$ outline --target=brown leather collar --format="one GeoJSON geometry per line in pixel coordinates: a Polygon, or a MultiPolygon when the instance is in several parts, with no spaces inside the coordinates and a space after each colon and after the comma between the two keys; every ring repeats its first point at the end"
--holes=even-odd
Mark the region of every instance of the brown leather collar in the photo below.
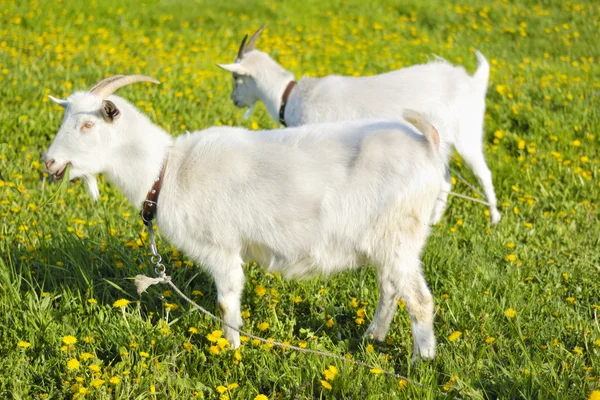
{"type": "Polygon", "coordinates": [[[166,159],[162,166],[159,175],[156,179],[152,187],[149,192],[148,192],[141,211],[141,215],[143,222],[147,225],[151,224],[156,215],[158,198],[160,193],[162,182],[164,175],[167,163],[167,159],[166,159]]]}
{"type": "Polygon", "coordinates": [[[285,89],[282,96],[281,104],[279,112],[279,121],[282,125],[287,126],[284,118],[285,108],[290,94],[292,90],[295,86],[296,82],[292,80],[288,84],[285,89]]]}

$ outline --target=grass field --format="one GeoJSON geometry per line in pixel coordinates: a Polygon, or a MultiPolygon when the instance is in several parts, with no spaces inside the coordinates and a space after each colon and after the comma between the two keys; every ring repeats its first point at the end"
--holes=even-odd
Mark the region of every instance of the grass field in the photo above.
{"type": "MultiPolygon", "coordinates": [[[[600,114],[600,4],[593,1],[466,1],[448,4],[431,0],[383,1],[340,0],[326,1],[124,1],[0,1],[0,300],[0,398],[109,398],[304,399],[465,398],[600,399],[600,230],[598,225],[600,114]],[[397,311],[387,344],[374,343],[361,338],[375,310],[378,295],[375,273],[371,268],[303,282],[286,281],[249,264],[243,306],[246,330],[259,335],[360,360],[408,377],[410,383],[337,361],[246,342],[234,353],[218,337],[218,325],[180,301],[174,294],[156,286],[140,299],[130,278],[141,271],[152,274],[147,254],[148,239],[136,210],[111,185],[100,179],[101,200],[94,205],[81,182],[70,183],[65,193],[52,197],[58,186],[47,179],[38,154],[46,150],[59,127],[64,110],[48,101],[47,94],[63,98],[112,74],[144,73],[164,82],[159,86],[137,84],[118,92],[172,134],[223,124],[267,129],[277,126],[260,106],[247,122],[229,100],[232,79],[214,63],[233,61],[241,38],[266,22],[270,25],[257,44],[299,77],[331,74],[368,75],[427,61],[434,53],[474,71],[476,61],[473,50],[478,48],[493,65],[487,99],[485,149],[504,217],[498,226],[490,227],[484,206],[453,197],[441,223],[434,227],[423,257],[425,274],[436,300],[437,359],[411,365],[410,321],[405,310],[397,311]]],[[[158,243],[177,285],[207,309],[216,311],[216,292],[207,273],[162,240],[158,243]]],[[[456,155],[451,165],[471,182],[476,180],[456,155]]],[[[467,195],[475,194],[459,180],[454,190],[467,195]]]]}

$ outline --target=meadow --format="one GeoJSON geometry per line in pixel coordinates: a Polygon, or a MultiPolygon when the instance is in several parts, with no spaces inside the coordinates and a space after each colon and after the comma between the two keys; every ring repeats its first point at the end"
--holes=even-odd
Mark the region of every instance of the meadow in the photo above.
{"type": "MultiPolygon", "coordinates": [[[[433,0],[231,1],[0,1],[0,251],[0,397],[20,399],[92,398],[97,399],[195,398],[216,399],[415,399],[426,398],[521,399],[600,399],[600,231],[598,222],[600,117],[600,2],[545,0],[539,1],[465,0],[449,3],[433,0]],[[39,154],[47,149],[61,123],[63,110],[48,100],[47,95],[64,98],[110,75],[140,73],[160,79],[161,85],[136,84],[118,92],[173,135],[215,125],[240,125],[259,130],[277,127],[261,105],[247,121],[229,99],[233,79],[214,64],[232,62],[243,35],[266,23],[270,25],[256,44],[299,77],[331,74],[370,75],[428,61],[436,54],[473,72],[478,48],[492,65],[485,123],[485,156],[493,175],[503,218],[497,226],[490,226],[485,206],[452,196],[442,221],[434,227],[423,256],[425,276],[435,297],[437,358],[411,364],[412,343],[409,318],[401,303],[386,343],[375,343],[362,337],[375,309],[378,297],[376,277],[372,268],[298,282],[267,273],[254,263],[247,264],[247,284],[242,300],[245,329],[257,335],[370,363],[375,370],[245,340],[238,351],[229,350],[215,322],[195,311],[166,288],[156,286],[138,297],[131,278],[139,273],[153,274],[148,255],[148,238],[135,207],[101,177],[99,202],[93,203],[81,182],[71,182],[63,192],[45,173],[39,154]],[[389,378],[380,370],[394,371],[409,379],[389,378]]],[[[216,313],[216,293],[209,275],[162,239],[157,243],[176,285],[201,305],[216,313]]],[[[476,179],[456,154],[451,167],[472,183],[476,179]]],[[[465,195],[478,196],[458,178],[454,190],[465,195]]]]}

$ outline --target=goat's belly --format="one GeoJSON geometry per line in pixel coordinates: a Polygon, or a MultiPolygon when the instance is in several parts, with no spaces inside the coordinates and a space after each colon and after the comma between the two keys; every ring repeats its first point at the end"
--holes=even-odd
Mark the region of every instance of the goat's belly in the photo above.
{"type": "Polygon", "coordinates": [[[255,261],[268,271],[273,273],[276,272],[287,278],[307,278],[322,275],[327,275],[339,271],[356,267],[358,258],[355,252],[348,252],[341,249],[337,251],[331,251],[319,254],[310,254],[304,255],[291,259],[278,254],[265,246],[255,245],[247,246],[244,261],[255,261]]]}

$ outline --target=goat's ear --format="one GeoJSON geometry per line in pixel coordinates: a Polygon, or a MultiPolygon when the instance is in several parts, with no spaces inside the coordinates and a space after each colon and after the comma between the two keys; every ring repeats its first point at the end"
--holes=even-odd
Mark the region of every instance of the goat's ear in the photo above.
{"type": "Polygon", "coordinates": [[[49,95],[48,98],[58,105],[64,108],[67,108],[69,102],[66,100],[59,99],[49,95]]]}
{"type": "Polygon", "coordinates": [[[250,72],[239,63],[234,63],[230,64],[217,64],[217,66],[228,71],[239,75],[250,76],[250,72]]]}
{"type": "Polygon", "coordinates": [[[112,122],[120,117],[121,114],[119,110],[113,102],[109,100],[103,100],[101,111],[103,118],[108,122],[112,122]]]}

